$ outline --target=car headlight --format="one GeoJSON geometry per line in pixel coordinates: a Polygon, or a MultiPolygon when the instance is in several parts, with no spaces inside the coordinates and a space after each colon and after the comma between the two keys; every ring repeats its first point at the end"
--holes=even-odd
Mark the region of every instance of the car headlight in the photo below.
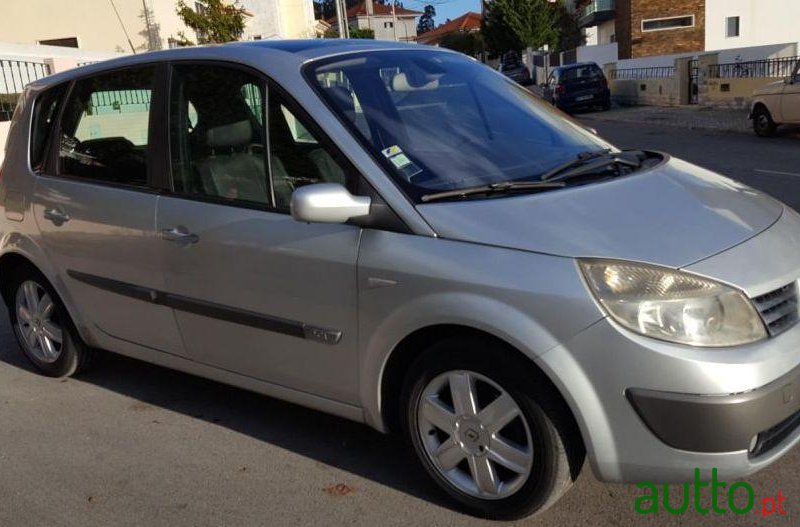
{"type": "Polygon", "coordinates": [[[712,280],[688,273],[649,265],[619,261],[587,259],[578,261],[580,268],[595,297],[614,320],[626,328],[646,336],[687,345],[707,347],[720,347],[740,345],[766,338],[767,332],[759,315],[748,298],[739,290],[712,280]]]}

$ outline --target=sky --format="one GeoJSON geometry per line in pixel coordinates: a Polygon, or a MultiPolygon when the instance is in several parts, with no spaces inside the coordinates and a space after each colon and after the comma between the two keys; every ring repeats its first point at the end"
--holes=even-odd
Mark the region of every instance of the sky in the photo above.
{"type": "Polygon", "coordinates": [[[448,19],[454,19],[469,11],[480,12],[480,0],[432,0],[427,2],[424,0],[401,0],[405,8],[422,11],[425,5],[429,4],[433,5],[436,9],[437,14],[434,18],[437,26],[443,23],[448,19]]]}

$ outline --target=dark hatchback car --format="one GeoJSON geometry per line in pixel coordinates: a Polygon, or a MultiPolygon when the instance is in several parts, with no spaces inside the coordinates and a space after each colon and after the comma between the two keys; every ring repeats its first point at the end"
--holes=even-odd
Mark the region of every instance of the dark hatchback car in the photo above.
{"type": "Polygon", "coordinates": [[[591,107],[600,107],[604,110],[609,109],[611,105],[610,92],[607,81],[601,68],[595,63],[580,63],[555,68],[551,73],[544,87],[545,97],[560,109],[567,111],[591,107]]]}
{"type": "Polygon", "coordinates": [[[498,71],[507,77],[513,80],[524,87],[533,84],[533,80],[527,67],[521,62],[509,62],[507,63],[503,63],[499,66],[498,71]]]}

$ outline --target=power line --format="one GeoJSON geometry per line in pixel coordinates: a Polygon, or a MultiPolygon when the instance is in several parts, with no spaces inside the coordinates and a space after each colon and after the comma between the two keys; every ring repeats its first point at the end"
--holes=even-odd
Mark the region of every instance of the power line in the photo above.
{"type": "Polygon", "coordinates": [[[110,3],[114,11],[122,29],[133,54],[136,54],[136,52],[128,33],[123,22],[115,5],[113,0],[109,0],[110,3]]]}

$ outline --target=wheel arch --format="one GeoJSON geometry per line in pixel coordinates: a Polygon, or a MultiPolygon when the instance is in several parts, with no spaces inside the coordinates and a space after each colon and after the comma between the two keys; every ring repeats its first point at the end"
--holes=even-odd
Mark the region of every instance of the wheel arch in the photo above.
{"type": "Polygon", "coordinates": [[[417,329],[404,337],[392,350],[387,359],[380,378],[380,414],[385,428],[389,431],[396,431],[400,430],[402,388],[408,372],[415,360],[433,344],[447,338],[458,336],[485,339],[501,346],[512,360],[517,361],[534,382],[543,383],[557,399],[562,409],[571,421],[581,442],[585,446],[585,441],[575,413],[561,391],[544,370],[525,353],[498,336],[484,330],[465,325],[455,324],[434,324],[417,329]]]}
{"type": "Polygon", "coordinates": [[[27,252],[15,250],[9,250],[0,254],[0,295],[6,306],[10,306],[13,300],[9,287],[12,283],[10,279],[20,268],[28,268],[42,275],[55,290],[81,337],[86,342],[91,342],[91,337],[88,330],[81,320],[71,300],[70,296],[66,293],[64,284],[54,277],[53,273],[34,262],[34,258],[27,252]]]}

